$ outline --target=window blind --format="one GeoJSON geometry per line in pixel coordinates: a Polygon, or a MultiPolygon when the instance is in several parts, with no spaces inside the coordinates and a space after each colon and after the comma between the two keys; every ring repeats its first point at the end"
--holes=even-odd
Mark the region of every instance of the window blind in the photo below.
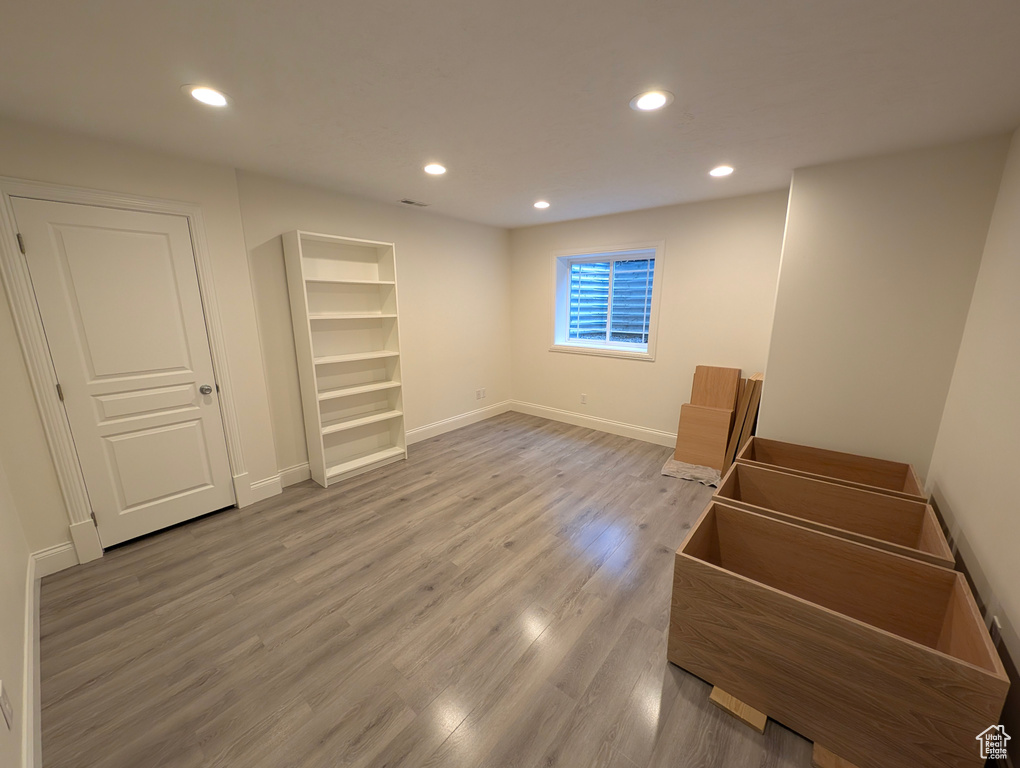
{"type": "Polygon", "coordinates": [[[654,268],[654,259],[625,259],[597,262],[572,262],[570,271],[568,339],[619,344],[647,344],[648,339],[654,268]]]}

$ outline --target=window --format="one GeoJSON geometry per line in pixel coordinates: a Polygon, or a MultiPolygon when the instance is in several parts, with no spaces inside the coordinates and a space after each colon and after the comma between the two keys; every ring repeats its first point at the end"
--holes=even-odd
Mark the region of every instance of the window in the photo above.
{"type": "Polygon", "coordinates": [[[635,249],[570,254],[557,257],[557,306],[554,350],[616,356],[629,356],[652,359],[656,289],[656,258],[659,247],[644,247],[635,249]]]}

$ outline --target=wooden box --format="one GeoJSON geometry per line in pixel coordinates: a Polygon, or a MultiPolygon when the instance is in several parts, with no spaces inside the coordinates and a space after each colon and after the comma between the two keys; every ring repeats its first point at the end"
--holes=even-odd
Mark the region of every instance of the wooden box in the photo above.
{"type": "Polygon", "coordinates": [[[784,520],[950,568],[955,568],[954,558],[932,507],[922,502],[751,465],[733,464],[720,483],[714,497],[720,502],[784,520]]]}
{"type": "Polygon", "coordinates": [[[859,487],[926,502],[923,485],[910,464],[890,461],[761,438],[753,437],[742,446],[735,460],[747,464],[768,465],[789,473],[819,478],[854,487],[859,487]]]}
{"type": "Polygon", "coordinates": [[[981,766],[975,736],[998,721],[1009,683],[962,574],[814,530],[712,502],[676,554],[668,649],[669,660],[862,768],[960,768],[981,766]]]}

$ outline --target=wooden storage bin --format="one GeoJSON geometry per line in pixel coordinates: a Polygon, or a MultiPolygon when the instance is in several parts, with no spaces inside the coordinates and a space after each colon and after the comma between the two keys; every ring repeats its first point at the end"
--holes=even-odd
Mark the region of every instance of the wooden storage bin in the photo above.
{"type": "Polygon", "coordinates": [[[783,521],[712,502],[676,554],[668,649],[669,660],[862,768],[962,768],[981,764],[975,736],[999,720],[1009,683],[962,574],[783,521]]]}
{"type": "Polygon", "coordinates": [[[722,503],[791,522],[953,569],[955,561],[932,507],[922,502],[751,465],[733,464],[720,483],[714,497],[722,503]]]}
{"type": "Polygon", "coordinates": [[[926,502],[922,484],[911,464],[890,461],[761,438],[756,436],[748,440],[737,454],[736,461],[747,464],[768,465],[789,473],[819,478],[854,487],[859,487],[926,502]]]}

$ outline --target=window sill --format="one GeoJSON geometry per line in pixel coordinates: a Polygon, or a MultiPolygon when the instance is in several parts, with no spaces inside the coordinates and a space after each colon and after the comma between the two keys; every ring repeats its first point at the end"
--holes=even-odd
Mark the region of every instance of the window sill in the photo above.
{"type": "Polygon", "coordinates": [[[550,351],[563,353],[609,357],[638,360],[651,362],[655,359],[654,354],[650,352],[634,351],[618,348],[595,346],[560,344],[555,344],[550,347],[550,351]]]}

